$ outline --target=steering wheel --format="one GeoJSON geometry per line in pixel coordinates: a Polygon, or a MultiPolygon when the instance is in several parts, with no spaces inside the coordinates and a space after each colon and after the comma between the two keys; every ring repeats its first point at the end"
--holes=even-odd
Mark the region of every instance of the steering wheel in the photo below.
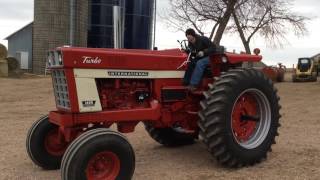
{"type": "Polygon", "coordinates": [[[187,44],[188,40],[181,40],[183,41],[178,40],[176,41],[180,44],[181,50],[182,51],[188,54],[188,56],[186,60],[178,67],[176,68],[178,69],[183,68],[181,67],[187,66],[188,63],[192,61],[190,60],[193,59],[192,56],[192,52],[190,48],[189,48],[187,44]]]}
{"type": "Polygon", "coordinates": [[[183,41],[178,40],[177,41],[180,45],[181,50],[185,51],[186,52],[190,50],[187,44],[188,40],[181,40],[183,41]]]}

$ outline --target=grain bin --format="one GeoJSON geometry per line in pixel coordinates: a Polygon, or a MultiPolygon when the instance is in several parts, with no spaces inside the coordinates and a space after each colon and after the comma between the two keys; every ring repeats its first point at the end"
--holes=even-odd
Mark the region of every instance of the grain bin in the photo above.
{"type": "Polygon", "coordinates": [[[153,23],[154,5],[155,1],[153,0],[127,0],[126,3],[126,10],[124,44],[125,48],[134,49],[151,49],[152,45],[152,39],[153,23]]]}
{"type": "Polygon", "coordinates": [[[56,47],[66,45],[80,46],[85,47],[87,44],[87,34],[88,12],[88,0],[67,1],[63,0],[34,0],[34,13],[33,36],[33,73],[40,74],[44,73],[46,64],[45,60],[46,60],[47,51],[56,47]]]}
{"type": "Polygon", "coordinates": [[[122,15],[126,17],[119,17],[124,20],[124,29],[121,31],[124,31],[124,48],[131,49],[151,49],[152,45],[153,23],[154,6],[155,0],[90,0],[89,7],[89,19],[88,42],[88,47],[101,48],[114,48],[113,17],[113,6],[119,6],[123,11],[122,15]]]}
{"type": "Polygon", "coordinates": [[[108,1],[100,0],[91,0],[89,4],[89,24],[88,29],[89,27],[88,34],[88,47],[101,48],[113,48],[114,46],[114,36],[113,29],[114,31],[113,20],[113,6],[119,6],[123,12],[122,16],[124,16],[124,9],[125,1],[123,0],[106,0],[108,1]]]}

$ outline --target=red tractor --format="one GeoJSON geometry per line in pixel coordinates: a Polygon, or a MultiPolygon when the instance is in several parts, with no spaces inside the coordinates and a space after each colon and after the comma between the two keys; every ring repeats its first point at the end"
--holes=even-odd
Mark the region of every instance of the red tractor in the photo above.
{"type": "Polygon", "coordinates": [[[286,70],[286,66],[284,65],[281,64],[283,63],[278,63],[278,66],[267,66],[262,69],[262,72],[269,78],[274,82],[283,82],[285,77],[286,70]]]}
{"type": "Polygon", "coordinates": [[[175,146],[191,144],[198,139],[205,143],[210,153],[222,165],[228,167],[241,167],[255,164],[266,158],[278,133],[280,113],[279,98],[271,80],[266,77],[262,72],[252,69],[242,69],[241,66],[244,61],[255,62],[261,61],[262,57],[258,55],[251,55],[227,53],[222,50],[210,56],[211,64],[202,78],[202,84],[197,91],[189,92],[182,82],[185,70],[186,59],[191,58],[184,51],[177,49],[159,51],[141,50],[72,48],[68,47],[62,47],[48,53],[48,65],[51,72],[56,105],[56,109],[34,123],[28,132],[26,144],[28,153],[33,162],[44,169],[61,169],[61,176],[62,180],[103,179],[115,179],[124,180],[131,179],[134,173],[135,165],[135,156],[133,148],[122,133],[133,132],[138,122],[143,122],[146,130],[153,139],[164,146],[175,146]],[[111,125],[116,125],[118,133],[109,129],[111,125]]]}

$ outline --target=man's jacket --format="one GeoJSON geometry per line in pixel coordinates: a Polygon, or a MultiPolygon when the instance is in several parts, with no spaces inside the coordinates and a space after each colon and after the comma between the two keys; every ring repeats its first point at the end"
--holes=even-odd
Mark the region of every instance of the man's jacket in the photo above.
{"type": "Polygon", "coordinates": [[[200,51],[203,51],[204,53],[204,57],[208,56],[214,53],[216,48],[215,44],[214,43],[210,41],[210,39],[204,36],[202,36],[196,35],[196,39],[195,44],[193,44],[189,42],[188,47],[190,48],[191,52],[196,54],[197,53],[200,51]]]}

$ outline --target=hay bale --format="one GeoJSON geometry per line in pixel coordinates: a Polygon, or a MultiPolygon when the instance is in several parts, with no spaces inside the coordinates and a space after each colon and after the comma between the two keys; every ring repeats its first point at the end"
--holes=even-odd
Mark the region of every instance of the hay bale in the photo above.
{"type": "Polygon", "coordinates": [[[8,65],[9,71],[13,71],[20,70],[20,64],[18,60],[16,58],[12,57],[9,57],[5,59],[8,61],[8,65]]]}
{"type": "Polygon", "coordinates": [[[20,64],[18,60],[16,58],[12,57],[10,57],[6,58],[6,59],[8,63],[8,73],[9,77],[20,77],[22,74],[22,72],[20,68],[20,64]]]}
{"type": "Polygon", "coordinates": [[[0,44],[0,59],[5,59],[6,58],[8,53],[6,47],[4,45],[0,44]]]}

